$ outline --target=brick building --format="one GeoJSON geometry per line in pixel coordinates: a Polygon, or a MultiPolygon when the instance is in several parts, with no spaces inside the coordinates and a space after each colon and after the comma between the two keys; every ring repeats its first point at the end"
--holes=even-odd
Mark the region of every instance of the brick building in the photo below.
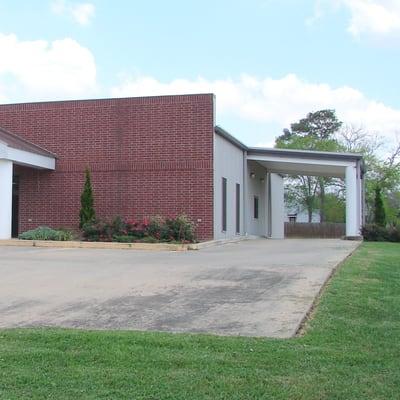
{"type": "Polygon", "coordinates": [[[84,181],[84,171],[87,166],[91,170],[97,216],[111,218],[118,215],[135,219],[157,215],[172,216],[185,212],[197,225],[198,239],[224,238],[247,234],[276,237],[283,236],[283,193],[282,174],[295,171],[316,174],[345,177],[351,193],[348,202],[348,212],[352,214],[348,235],[357,236],[362,219],[362,161],[359,155],[249,148],[215,125],[215,97],[211,94],[31,103],[0,105],[0,239],[42,225],[57,227],[77,228],[79,221],[80,196],[84,181]]]}

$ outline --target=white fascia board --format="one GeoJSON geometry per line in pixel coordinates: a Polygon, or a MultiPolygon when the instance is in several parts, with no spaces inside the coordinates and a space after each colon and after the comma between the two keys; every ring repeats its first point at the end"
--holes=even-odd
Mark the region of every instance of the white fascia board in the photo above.
{"type": "Polygon", "coordinates": [[[7,159],[8,153],[8,148],[4,143],[0,142],[0,159],[7,159]]]}
{"type": "Polygon", "coordinates": [[[260,161],[280,163],[279,162],[285,163],[302,164],[329,166],[341,166],[339,167],[356,166],[356,161],[331,160],[326,160],[315,158],[306,158],[308,159],[297,157],[298,158],[290,157],[279,156],[267,155],[248,155],[247,158],[249,160],[260,161]]]}
{"type": "Polygon", "coordinates": [[[11,148],[0,144],[0,158],[12,161],[17,164],[31,167],[35,168],[44,169],[55,170],[55,159],[54,157],[37,154],[22,150],[11,148]]]}

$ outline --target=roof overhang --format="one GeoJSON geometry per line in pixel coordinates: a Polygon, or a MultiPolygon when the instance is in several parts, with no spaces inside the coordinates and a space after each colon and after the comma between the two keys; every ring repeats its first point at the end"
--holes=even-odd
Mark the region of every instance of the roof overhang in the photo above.
{"type": "Polygon", "coordinates": [[[287,175],[304,175],[313,176],[334,177],[343,178],[345,175],[346,167],[353,165],[350,163],[347,165],[325,164],[304,162],[304,160],[295,161],[279,160],[267,160],[254,157],[248,157],[248,160],[256,161],[268,170],[268,172],[287,175]]]}
{"type": "Polygon", "coordinates": [[[361,154],[351,153],[324,152],[318,151],[268,148],[248,147],[219,126],[215,126],[215,133],[219,135],[245,152],[248,160],[256,161],[273,173],[292,175],[310,175],[315,176],[338,177],[343,178],[345,175],[346,167],[353,166],[358,166],[362,174],[365,170],[364,162],[361,154]]]}
{"type": "Polygon", "coordinates": [[[0,159],[7,160],[19,165],[40,169],[55,170],[56,155],[0,127],[0,159]]]}
{"type": "Polygon", "coordinates": [[[19,165],[26,166],[34,168],[54,170],[56,161],[55,157],[46,156],[27,151],[11,148],[1,143],[0,144],[0,159],[12,161],[14,163],[19,165]]]}
{"type": "Polygon", "coordinates": [[[304,151],[277,149],[271,149],[249,148],[247,155],[248,160],[257,161],[271,172],[290,175],[300,175],[319,176],[345,178],[346,168],[351,166],[363,168],[362,158],[359,154],[341,153],[333,153],[313,151],[304,151]]]}

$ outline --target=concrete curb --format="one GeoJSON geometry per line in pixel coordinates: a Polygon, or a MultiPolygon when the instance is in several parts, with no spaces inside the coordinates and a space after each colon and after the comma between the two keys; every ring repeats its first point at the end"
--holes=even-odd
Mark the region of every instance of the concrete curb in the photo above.
{"type": "Polygon", "coordinates": [[[129,243],[107,242],[66,241],[29,240],[12,239],[8,240],[0,240],[0,246],[31,247],[62,248],[81,248],[104,249],[115,249],[157,251],[178,251],[199,250],[216,246],[239,242],[245,240],[250,240],[250,237],[240,237],[232,239],[223,239],[197,243],[185,244],[159,243],[129,243]]]}
{"type": "Polygon", "coordinates": [[[12,239],[10,240],[0,240],[0,246],[30,247],[62,248],[81,248],[104,249],[115,249],[136,250],[159,251],[187,251],[189,244],[155,243],[128,243],[106,242],[93,242],[71,241],[56,241],[34,240],[26,240],[12,239]]]}

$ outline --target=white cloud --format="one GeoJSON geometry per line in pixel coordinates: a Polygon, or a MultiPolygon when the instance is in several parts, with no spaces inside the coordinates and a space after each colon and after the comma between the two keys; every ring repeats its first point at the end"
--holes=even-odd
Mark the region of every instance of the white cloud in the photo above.
{"type": "Polygon", "coordinates": [[[289,74],[280,79],[265,78],[261,79],[244,74],[239,80],[228,79],[211,81],[201,78],[194,80],[179,79],[164,84],[152,77],[142,76],[127,79],[112,89],[112,95],[117,97],[124,96],[138,96],[212,92],[216,94],[218,117],[233,116],[248,121],[278,124],[283,128],[305,116],[309,112],[327,108],[336,109],[339,118],[346,123],[358,125],[362,124],[369,130],[393,138],[394,132],[400,129],[400,109],[392,108],[378,101],[370,99],[358,90],[348,86],[334,88],[327,84],[311,83],[305,81],[293,74],[289,74]]]}
{"type": "Polygon", "coordinates": [[[91,3],[71,3],[65,0],[54,0],[51,4],[51,8],[54,13],[60,15],[64,14],[68,15],[73,18],[74,21],[81,25],[88,25],[91,21],[94,16],[95,12],[95,6],[91,3]]]}
{"type": "Polygon", "coordinates": [[[349,32],[355,36],[359,36],[364,33],[368,33],[380,35],[384,35],[400,31],[400,2],[397,0],[342,0],[343,5],[349,9],[351,13],[351,20],[348,28],[349,32]]]}
{"type": "Polygon", "coordinates": [[[305,21],[309,25],[314,23],[319,19],[328,11],[336,10],[339,8],[344,8],[348,10],[350,14],[350,18],[347,29],[353,36],[358,37],[365,34],[380,37],[387,37],[388,35],[400,33],[400,0],[315,0],[315,6],[314,15],[305,21]]]}
{"type": "Polygon", "coordinates": [[[96,67],[94,58],[91,52],[74,40],[68,38],[51,42],[43,40],[29,41],[20,41],[15,34],[6,35],[0,33],[0,54],[7,55],[0,58],[0,98],[17,98],[21,97],[34,99],[74,97],[92,93],[96,90],[96,67]]]}
{"type": "Polygon", "coordinates": [[[87,25],[90,21],[90,19],[94,16],[95,8],[93,4],[88,3],[84,3],[82,4],[78,4],[72,7],[71,11],[73,16],[78,23],[82,25],[87,25]]]}
{"type": "Polygon", "coordinates": [[[325,7],[328,5],[322,0],[316,0],[315,2],[313,15],[312,16],[307,18],[306,21],[306,25],[311,26],[321,19],[322,19],[325,13],[325,7]]]}

